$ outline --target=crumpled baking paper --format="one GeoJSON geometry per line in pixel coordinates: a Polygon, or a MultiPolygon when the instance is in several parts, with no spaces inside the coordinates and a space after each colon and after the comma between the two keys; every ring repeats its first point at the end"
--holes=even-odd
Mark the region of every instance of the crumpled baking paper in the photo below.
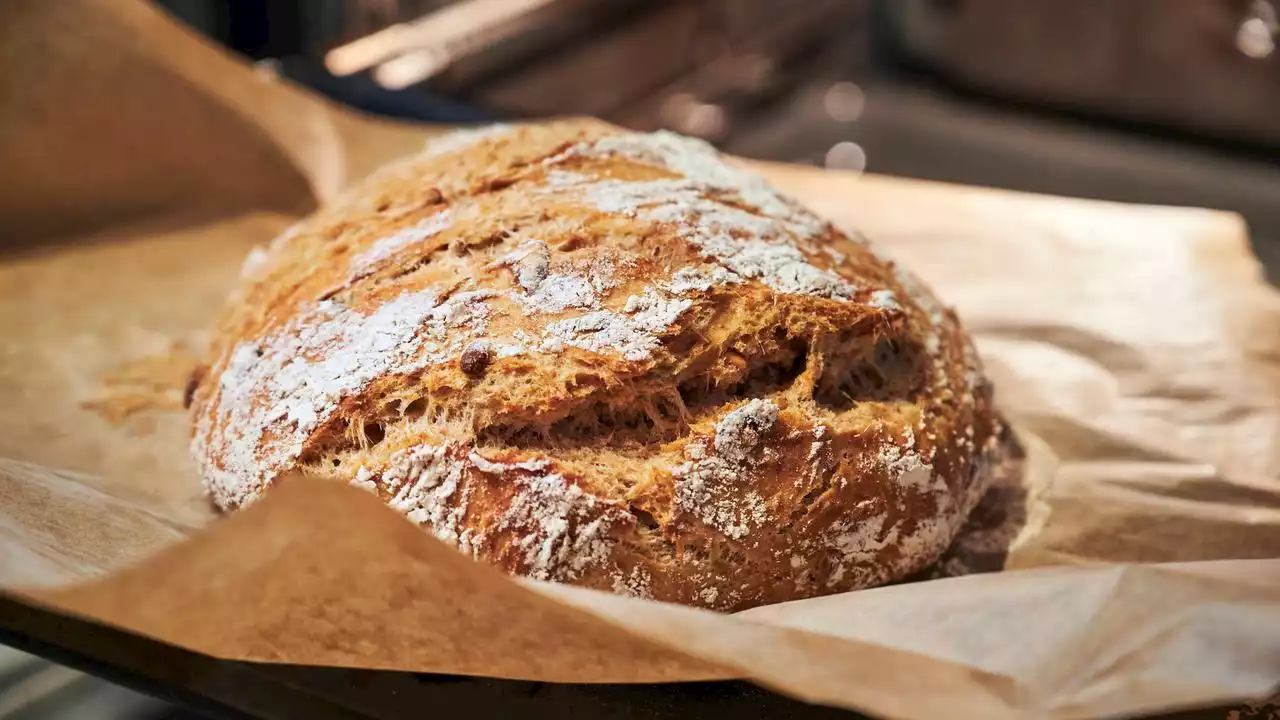
{"type": "Polygon", "coordinates": [[[1109,204],[753,163],[777,185],[843,226],[858,229],[918,272],[957,308],[978,344],[1021,449],[1016,476],[933,576],[947,576],[991,562],[1007,571],[933,579],[725,615],[505,577],[450,550],[360,490],[324,481],[289,481],[240,515],[215,519],[187,457],[187,419],[180,409],[182,375],[248,250],[385,160],[416,149],[441,129],[377,121],[348,112],[239,62],[141,2],[9,0],[0,9],[0,275],[0,585],[12,597],[220,658],[568,682],[650,682],[743,678],[800,699],[896,718],[1077,718],[1115,716],[1265,697],[1280,681],[1280,297],[1263,283],[1240,218],[1219,212],[1109,204]]]}

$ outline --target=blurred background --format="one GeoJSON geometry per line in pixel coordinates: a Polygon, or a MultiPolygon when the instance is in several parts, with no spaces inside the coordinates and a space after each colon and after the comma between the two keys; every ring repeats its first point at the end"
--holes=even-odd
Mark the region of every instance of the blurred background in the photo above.
{"type": "Polygon", "coordinates": [[[895,175],[1120,201],[1200,206],[1232,210],[1245,215],[1274,282],[1280,262],[1280,0],[579,0],[164,0],[161,4],[202,34],[336,100],[376,114],[443,123],[574,114],[594,115],[637,130],[664,127],[705,138],[733,154],[895,175]]]}
{"type": "MultiPolygon", "coordinates": [[[[736,155],[834,168],[1108,200],[1220,208],[1243,214],[1272,283],[1280,275],[1280,0],[583,0],[160,0],[159,4],[195,31],[272,71],[364,112],[395,118],[458,124],[585,113],[642,131],[662,127],[703,138],[736,155]]],[[[206,717],[0,646],[0,719],[88,718],[153,720],[206,717]]]]}

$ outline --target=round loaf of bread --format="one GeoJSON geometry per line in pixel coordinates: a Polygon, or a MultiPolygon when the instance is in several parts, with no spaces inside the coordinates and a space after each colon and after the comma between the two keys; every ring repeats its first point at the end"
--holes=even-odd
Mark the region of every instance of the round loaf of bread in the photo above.
{"type": "Polygon", "coordinates": [[[941,556],[982,494],[998,447],[998,425],[977,355],[954,315],[911,275],[860,238],[843,233],[757,178],[728,164],[707,144],[668,133],[634,134],[591,120],[462,131],[431,142],[423,153],[387,167],[251,255],[215,333],[207,365],[193,379],[193,452],[215,504],[228,511],[257,499],[283,474],[335,475],[367,490],[458,550],[518,575],[724,610],[845,591],[902,579],[941,556]]]}

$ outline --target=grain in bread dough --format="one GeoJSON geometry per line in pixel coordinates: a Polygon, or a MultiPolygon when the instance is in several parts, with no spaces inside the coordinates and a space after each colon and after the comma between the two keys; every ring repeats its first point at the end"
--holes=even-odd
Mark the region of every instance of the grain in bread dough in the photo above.
{"type": "Polygon", "coordinates": [[[390,165],[251,255],[218,325],[207,363],[195,376],[192,449],[215,504],[228,511],[252,502],[286,473],[336,476],[362,487],[457,549],[519,575],[724,610],[857,589],[903,578],[939,558],[979,498],[999,447],[999,429],[978,357],[955,317],[919,281],[860,237],[843,233],[756,177],[729,165],[707,144],[668,133],[635,134],[592,120],[465,130],[429,144],[423,153],[390,165]]]}

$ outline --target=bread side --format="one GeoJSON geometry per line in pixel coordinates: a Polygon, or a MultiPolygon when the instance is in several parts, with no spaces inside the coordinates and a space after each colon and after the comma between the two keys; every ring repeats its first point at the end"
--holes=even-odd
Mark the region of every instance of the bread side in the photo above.
{"type": "Polygon", "coordinates": [[[938,558],[977,501],[999,444],[990,393],[975,352],[956,319],[911,274],[751,176],[729,166],[706,144],[669,134],[634,135],[592,120],[456,133],[385,169],[249,258],[193,396],[193,450],[215,503],[228,510],[253,501],[281,474],[299,470],[347,478],[462,550],[516,574],[727,610],[873,585],[904,577],[938,558]]]}

